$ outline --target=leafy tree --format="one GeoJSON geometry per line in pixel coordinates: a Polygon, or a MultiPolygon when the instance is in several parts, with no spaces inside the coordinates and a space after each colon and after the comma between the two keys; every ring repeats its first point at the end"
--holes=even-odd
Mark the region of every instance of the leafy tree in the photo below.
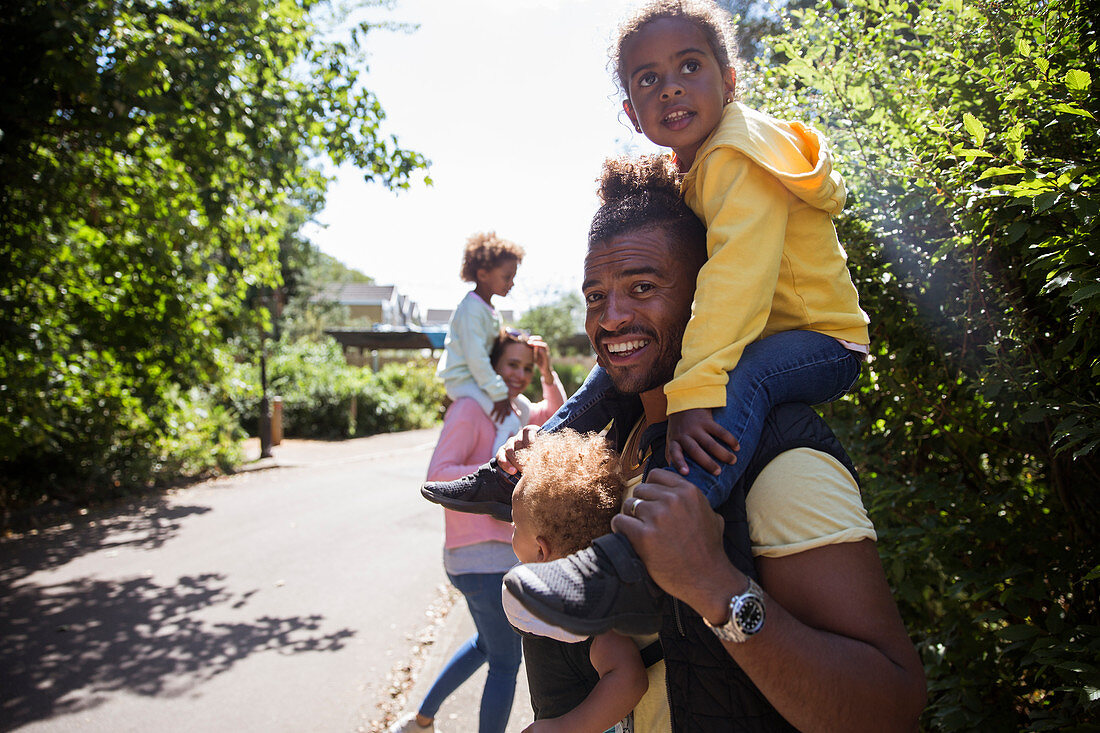
{"type": "Polygon", "coordinates": [[[374,279],[321,251],[314,244],[306,243],[307,247],[295,272],[298,273],[294,287],[281,290],[285,302],[278,319],[276,330],[280,338],[291,343],[301,340],[314,341],[326,340],[324,329],[347,321],[349,317],[346,307],[329,300],[314,300],[314,296],[321,292],[322,286],[328,283],[373,283],[374,279]]]}
{"type": "Polygon", "coordinates": [[[886,566],[924,659],[932,697],[924,724],[942,730],[1075,729],[1100,723],[1100,630],[1096,530],[1100,523],[1100,334],[1089,326],[1100,314],[1100,266],[1097,255],[1100,106],[1093,85],[1098,49],[1095,17],[1077,0],[1035,3],[1018,0],[892,2],[851,0],[801,12],[783,34],[765,43],[785,62],[762,71],[751,100],[784,118],[816,118],[837,147],[850,190],[850,214],[839,222],[863,302],[872,319],[873,361],[855,397],[830,409],[830,422],[846,439],[862,466],[866,499],[877,527],[886,566]]]}
{"type": "Polygon", "coordinates": [[[0,9],[0,276],[0,507],[112,486],[140,485],[160,475],[179,431],[179,400],[220,383],[231,359],[226,342],[256,324],[246,307],[250,291],[280,286],[280,251],[299,224],[322,205],[326,180],[309,162],[326,153],[335,163],[351,162],[388,187],[405,187],[426,161],[380,133],[383,108],[359,80],[366,25],[353,27],[343,42],[320,25],[330,8],[317,0],[271,3],[260,0],[26,0],[0,9]]]}

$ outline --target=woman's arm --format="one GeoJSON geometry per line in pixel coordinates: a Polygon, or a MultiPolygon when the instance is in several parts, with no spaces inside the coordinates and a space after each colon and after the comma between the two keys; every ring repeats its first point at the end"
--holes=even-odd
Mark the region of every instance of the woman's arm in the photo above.
{"type": "Polygon", "coordinates": [[[550,418],[565,402],[567,398],[564,389],[558,376],[552,368],[549,349],[546,343],[539,337],[531,337],[529,342],[534,350],[534,360],[540,371],[543,399],[539,402],[531,405],[530,423],[540,425],[550,418]]]}
{"type": "Polygon", "coordinates": [[[443,428],[428,467],[427,481],[450,481],[468,475],[491,458],[492,445],[495,429],[483,410],[474,399],[464,398],[453,403],[445,416],[443,428]]]}

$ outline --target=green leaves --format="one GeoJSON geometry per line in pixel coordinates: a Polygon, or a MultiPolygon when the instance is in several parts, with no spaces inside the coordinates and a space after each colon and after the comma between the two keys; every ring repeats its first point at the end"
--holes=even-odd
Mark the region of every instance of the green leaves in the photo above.
{"type": "Polygon", "coordinates": [[[986,134],[986,128],[975,116],[969,113],[964,113],[963,118],[963,126],[970,135],[973,140],[976,147],[981,148],[984,142],[986,134]]]}
{"type": "Polygon", "coordinates": [[[1099,200],[1100,148],[1090,70],[1095,67],[1097,24],[1082,2],[909,2],[889,12],[883,3],[855,0],[842,6],[810,10],[782,36],[792,62],[761,70],[755,100],[779,117],[812,120],[830,137],[849,187],[849,210],[837,222],[863,306],[871,318],[874,361],[855,395],[826,409],[831,426],[853,453],[864,477],[864,495],[910,632],[917,638],[929,679],[930,703],[923,724],[937,730],[1067,730],[1097,720],[1100,674],[1092,662],[1100,652],[1100,599],[1095,582],[1100,553],[1093,538],[1100,516],[1100,294],[1099,200]]]}
{"type": "Polygon", "coordinates": [[[1078,69],[1072,69],[1067,71],[1064,79],[1067,89],[1072,92],[1087,92],[1091,86],[1091,77],[1089,73],[1078,69]]]}
{"type": "Polygon", "coordinates": [[[172,463],[147,455],[179,437],[171,434],[197,389],[217,388],[231,361],[227,344],[254,336],[268,315],[250,310],[249,292],[281,284],[280,246],[322,205],[327,182],[311,162],[326,153],[364,166],[366,176],[394,187],[404,187],[427,161],[378,131],[383,108],[357,78],[363,61],[360,41],[341,42],[323,26],[327,3],[193,0],[138,2],[30,0],[0,10],[0,131],[0,163],[4,187],[0,205],[0,371],[3,390],[18,396],[0,414],[0,506],[109,485],[143,485],[172,463]]]}

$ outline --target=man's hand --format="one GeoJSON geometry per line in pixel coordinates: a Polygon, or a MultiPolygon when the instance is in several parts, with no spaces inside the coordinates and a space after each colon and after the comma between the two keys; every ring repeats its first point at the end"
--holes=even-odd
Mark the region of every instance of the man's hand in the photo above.
{"type": "Polygon", "coordinates": [[[495,402],[490,417],[496,423],[501,423],[511,415],[514,411],[510,400],[506,398],[495,402]]]}
{"type": "Polygon", "coordinates": [[[642,500],[633,507],[633,516],[621,513],[612,518],[612,529],[625,536],[643,561],[651,577],[667,593],[682,600],[713,621],[722,621],[722,600],[730,597],[724,590],[732,580],[735,587],[744,585],[743,575],[729,564],[722,545],[723,518],[712,510],[701,491],[685,479],[669,471],[657,469],[650,472],[646,481],[635,488],[632,496],[642,500]]]}
{"type": "Polygon", "coordinates": [[[508,439],[501,447],[495,456],[499,468],[509,474],[515,474],[522,469],[516,458],[516,452],[530,446],[540,426],[535,425],[529,425],[524,427],[514,436],[508,439]]]}
{"type": "Polygon", "coordinates": [[[733,452],[739,450],[739,445],[735,437],[713,419],[711,408],[695,408],[671,414],[668,419],[666,459],[669,466],[684,476],[689,472],[685,456],[692,458],[704,470],[716,476],[721,472],[720,464],[732,464],[737,460],[733,452]]]}

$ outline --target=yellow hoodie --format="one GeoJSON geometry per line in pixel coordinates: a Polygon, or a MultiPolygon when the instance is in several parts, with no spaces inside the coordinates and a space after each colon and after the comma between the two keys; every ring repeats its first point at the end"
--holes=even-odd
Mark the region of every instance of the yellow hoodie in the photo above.
{"type": "Polygon", "coordinates": [[[699,272],[692,314],[684,335],[681,358],[673,379],[665,387],[670,413],[696,408],[712,408],[725,405],[727,374],[738,363],[746,344],[781,331],[812,330],[855,344],[869,344],[868,317],[862,312],[831,217],[842,209],[846,197],[843,179],[833,168],[825,140],[814,130],[799,123],[783,122],[734,102],[726,106],[720,123],[699,150],[680,187],[686,203],[706,223],[708,260],[699,272]]]}

